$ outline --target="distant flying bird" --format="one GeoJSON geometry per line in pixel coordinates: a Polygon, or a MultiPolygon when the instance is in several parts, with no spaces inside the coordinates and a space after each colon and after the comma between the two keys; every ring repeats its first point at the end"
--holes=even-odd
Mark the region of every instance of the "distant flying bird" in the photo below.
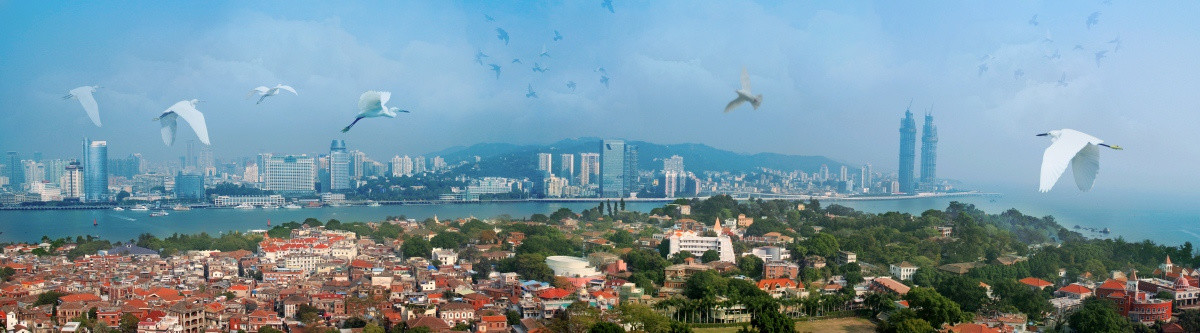
{"type": "Polygon", "coordinates": [[[1084,46],[1081,44],[1076,44],[1073,48],[1073,50],[1085,50],[1084,46]]]}
{"type": "Polygon", "coordinates": [[[1066,75],[1064,71],[1059,81],[1057,82],[1058,86],[1063,87],[1069,86],[1068,85],[1068,83],[1066,79],[1066,75]]]}
{"type": "Polygon", "coordinates": [[[575,91],[576,87],[576,83],[573,81],[568,81],[566,84],[566,85],[572,92],[575,91]]]}
{"type": "Polygon", "coordinates": [[[558,41],[563,39],[562,35],[556,30],[554,30],[554,34],[553,41],[558,41]]]}
{"type": "Polygon", "coordinates": [[[607,76],[607,72],[605,68],[603,67],[599,67],[593,71],[601,73],[607,76]]]}
{"type": "Polygon", "coordinates": [[[494,71],[496,75],[496,79],[499,79],[501,72],[501,66],[493,63],[488,65],[490,66],[492,71],[494,71]]]}
{"type": "Polygon", "coordinates": [[[210,145],[209,137],[204,116],[201,112],[196,109],[196,105],[202,101],[193,98],[192,100],[184,100],[176,103],[151,121],[159,121],[161,125],[161,135],[164,143],[168,146],[172,146],[176,136],[177,124],[177,119],[181,118],[186,121],[196,134],[203,144],[210,145]]]}
{"type": "Polygon", "coordinates": [[[607,89],[609,86],[609,82],[610,78],[606,75],[601,75],[600,81],[607,89]]]}
{"type": "Polygon", "coordinates": [[[1100,66],[1100,61],[1106,56],[1107,50],[1101,50],[1095,53],[1095,58],[1097,66],[1100,66]]]}
{"type": "Polygon", "coordinates": [[[1018,69],[1014,71],[1014,79],[1018,80],[1024,77],[1025,74],[1023,70],[1022,69],[1018,69]]]}
{"type": "Polygon", "coordinates": [[[525,97],[530,98],[538,98],[538,96],[534,90],[533,91],[532,86],[531,84],[527,86],[527,92],[525,96],[525,97]]]}
{"type": "Polygon", "coordinates": [[[511,63],[522,64],[522,61],[518,58],[514,58],[511,62],[511,63]]]}
{"type": "Polygon", "coordinates": [[[760,105],[763,97],[762,94],[754,95],[751,90],[750,78],[746,69],[743,68],[740,81],[741,85],[740,89],[734,90],[737,95],[735,99],[728,103],[724,110],[726,114],[746,102],[750,102],[755,111],[760,105]]]}
{"type": "Polygon", "coordinates": [[[269,88],[265,86],[260,86],[251,90],[248,94],[246,98],[249,98],[257,94],[261,96],[255,104],[260,104],[267,97],[276,95],[282,90],[289,91],[295,95],[299,95],[298,94],[295,89],[286,85],[278,84],[274,87],[269,88]]]}
{"type": "Polygon", "coordinates": [[[491,22],[495,22],[495,19],[489,15],[485,14],[484,13],[484,17],[486,21],[491,22]]]}
{"type": "Polygon", "coordinates": [[[1043,39],[1042,42],[1048,43],[1052,43],[1055,41],[1054,40],[1050,31],[1047,29],[1046,31],[1043,39]]]}
{"type": "Polygon", "coordinates": [[[1052,189],[1069,165],[1072,169],[1077,187],[1082,191],[1087,191],[1092,188],[1099,169],[1099,154],[1101,146],[1117,150],[1122,150],[1121,146],[1104,144],[1102,140],[1087,134],[1070,129],[1062,129],[1040,134],[1036,136],[1049,136],[1053,143],[1045,150],[1041,167],[1039,191],[1044,193],[1052,189]]]}
{"type": "Polygon", "coordinates": [[[610,10],[610,13],[615,13],[612,2],[612,0],[603,0],[602,4],[601,2],[601,7],[608,9],[609,12],[610,10]]]}
{"type": "Polygon", "coordinates": [[[988,71],[988,67],[986,63],[982,64],[981,63],[978,67],[978,75],[981,76],[988,71]]]}
{"type": "Polygon", "coordinates": [[[532,71],[543,73],[549,70],[549,68],[548,67],[544,68],[541,67],[540,64],[535,62],[532,68],[532,71]]]}
{"type": "Polygon", "coordinates": [[[1051,60],[1058,60],[1061,58],[1061,54],[1059,50],[1055,48],[1055,50],[1052,54],[1046,55],[1044,57],[1051,60]]]}
{"type": "Polygon", "coordinates": [[[1039,24],[1038,20],[1038,15],[1035,14],[1028,22],[1029,25],[1036,26],[1039,24]]]}
{"type": "Polygon", "coordinates": [[[1107,43],[1111,44],[1115,44],[1113,52],[1115,52],[1114,53],[1120,49],[1121,49],[1121,41],[1119,37],[1118,37],[1111,40],[1107,43]]]}
{"type": "Polygon", "coordinates": [[[390,92],[367,91],[360,96],[358,106],[360,111],[353,122],[340,131],[344,133],[347,132],[360,120],[364,118],[379,117],[387,117],[392,118],[396,117],[398,112],[410,113],[410,111],[400,109],[396,107],[387,107],[386,104],[389,100],[391,96],[390,92]]]}
{"type": "Polygon", "coordinates": [[[64,100],[73,99],[78,100],[90,118],[97,127],[102,127],[99,115],[98,105],[93,96],[93,93],[101,86],[82,86],[69,90],[68,94],[62,97],[64,100]]]}
{"type": "Polygon", "coordinates": [[[500,28],[496,28],[497,36],[498,39],[504,41],[506,46],[509,42],[509,36],[507,32],[504,29],[500,28]]]}
{"type": "Polygon", "coordinates": [[[543,44],[541,50],[538,55],[540,57],[550,57],[549,51],[548,50],[545,45],[546,44],[543,44]]]}
{"type": "Polygon", "coordinates": [[[484,53],[480,50],[479,50],[475,56],[474,58],[478,65],[483,65],[483,58],[485,58],[490,57],[484,53]]]}
{"type": "Polygon", "coordinates": [[[1100,15],[1101,15],[1101,12],[1097,11],[1098,12],[1094,12],[1089,15],[1086,21],[1086,25],[1088,29],[1091,29],[1094,25],[1098,24],[1100,15]]]}

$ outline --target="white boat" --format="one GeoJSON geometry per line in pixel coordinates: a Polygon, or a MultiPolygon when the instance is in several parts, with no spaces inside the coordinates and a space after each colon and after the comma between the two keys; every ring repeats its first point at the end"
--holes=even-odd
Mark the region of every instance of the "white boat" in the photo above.
{"type": "Polygon", "coordinates": [[[176,211],[187,211],[192,209],[188,206],[183,205],[179,204],[180,205],[175,205],[172,209],[176,211]]]}
{"type": "Polygon", "coordinates": [[[252,205],[247,203],[242,203],[244,204],[240,204],[233,208],[240,209],[255,209],[255,206],[252,205]]]}
{"type": "Polygon", "coordinates": [[[298,205],[294,204],[288,204],[284,206],[283,207],[283,208],[288,209],[301,209],[302,207],[298,205]]]}
{"type": "Polygon", "coordinates": [[[119,207],[114,207],[113,210],[116,211],[124,211],[125,209],[121,207],[117,206],[119,207]]]}
{"type": "Polygon", "coordinates": [[[133,211],[149,211],[149,209],[147,206],[143,205],[136,205],[128,210],[133,211]]]}
{"type": "Polygon", "coordinates": [[[380,203],[376,202],[372,202],[368,204],[367,205],[367,206],[372,207],[380,207],[381,205],[380,203]]]}
{"type": "Polygon", "coordinates": [[[278,209],[279,207],[279,206],[272,204],[267,204],[262,206],[263,209],[278,209]]]}
{"type": "Polygon", "coordinates": [[[149,215],[152,217],[160,217],[169,215],[166,211],[162,210],[160,210],[156,212],[153,212],[149,215]]]}

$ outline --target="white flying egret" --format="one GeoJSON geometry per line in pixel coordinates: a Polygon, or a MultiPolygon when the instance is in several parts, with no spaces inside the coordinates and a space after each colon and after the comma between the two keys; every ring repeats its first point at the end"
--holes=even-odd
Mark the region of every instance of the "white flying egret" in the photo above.
{"type": "Polygon", "coordinates": [[[749,74],[744,67],[741,76],[741,88],[734,92],[738,95],[734,100],[727,104],[726,108],[723,111],[727,113],[738,107],[745,102],[750,102],[753,108],[756,109],[760,106],[763,96],[760,94],[756,95],[752,95],[749,74]]]}
{"type": "Polygon", "coordinates": [[[196,109],[196,105],[202,101],[193,99],[177,102],[153,120],[161,122],[161,133],[164,143],[168,146],[172,146],[176,136],[177,122],[177,118],[183,118],[194,131],[202,143],[209,145],[210,143],[207,129],[205,119],[202,113],[196,109]]]}
{"type": "Polygon", "coordinates": [[[280,90],[285,90],[290,92],[297,96],[298,94],[295,89],[290,86],[279,84],[278,83],[275,87],[269,88],[265,86],[260,86],[251,90],[246,98],[249,98],[257,94],[262,95],[256,103],[256,104],[260,104],[265,98],[278,94],[280,90]]]}
{"type": "Polygon", "coordinates": [[[400,109],[396,107],[387,108],[386,103],[390,98],[391,92],[367,91],[360,96],[359,103],[359,108],[360,112],[352,123],[341,130],[343,133],[347,132],[360,120],[364,118],[379,117],[384,117],[395,118],[398,112],[410,113],[410,111],[400,109]]]}
{"type": "Polygon", "coordinates": [[[1122,150],[1121,146],[1104,144],[1102,140],[1087,134],[1071,129],[1062,129],[1040,134],[1036,136],[1049,136],[1053,143],[1045,150],[1041,168],[1039,191],[1048,192],[1053,187],[1070,164],[1077,187],[1082,191],[1087,191],[1092,188],[1099,169],[1099,146],[1107,147],[1116,150],[1122,150]]]}
{"type": "Polygon", "coordinates": [[[93,93],[101,86],[83,86],[70,90],[68,94],[63,97],[64,100],[69,99],[77,99],[81,104],[90,118],[97,127],[102,127],[99,115],[98,105],[93,96],[93,93]]]}

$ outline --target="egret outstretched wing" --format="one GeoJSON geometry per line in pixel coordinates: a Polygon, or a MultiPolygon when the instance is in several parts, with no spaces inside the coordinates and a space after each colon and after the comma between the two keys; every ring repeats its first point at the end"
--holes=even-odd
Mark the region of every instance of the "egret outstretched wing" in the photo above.
{"type": "Polygon", "coordinates": [[[747,91],[751,91],[751,89],[750,78],[746,69],[744,67],[741,76],[741,87],[742,89],[747,91]]]}
{"type": "Polygon", "coordinates": [[[195,101],[182,101],[172,106],[168,111],[170,111],[177,115],[188,123],[189,125],[197,135],[202,143],[209,145],[210,143],[207,129],[205,119],[202,113],[195,108],[195,101]]]}
{"type": "Polygon", "coordinates": [[[164,143],[168,146],[172,146],[174,141],[177,127],[177,115],[173,113],[169,113],[160,117],[159,119],[161,126],[160,132],[164,143]]]}
{"type": "Polygon", "coordinates": [[[1067,133],[1064,129],[1064,133],[1049,147],[1045,150],[1042,163],[1041,170],[1039,190],[1042,192],[1048,192],[1053,187],[1075,157],[1083,149],[1090,144],[1086,134],[1080,135],[1072,135],[1075,133],[1067,133]]]}
{"type": "Polygon", "coordinates": [[[1072,170],[1077,187],[1082,191],[1087,191],[1091,189],[1093,185],[1099,170],[1099,146],[1090,143],[1085,145],[1071,161],[1072,170]]]}
{"type": "Polygon", "coordinates": [[[382,103],[382,93],[375,91],[367,91],[360,96],[359,105],[360,114],[367,113],[381,109],[382,103]]]}
{"type": "Polygon", "coordinates": [[[278,85],[277,88],[279,89],[288,91],[298,96],[298,94],[294,88],[290,86],[284,85],[278,85]]]}
{"type": "Polygon", "coordinates": [[[725,109],[724,110],[725,114],[735,109],[747,101],[745,98],[739,96],[739,97],[728,103],[725,109]]]}
{"type": "Polygon", "coordinates": [[[102,127],[99,115],[98,105],[92,94],[95,91],[93,87],[86,86],[74,89],[70,91],[71,95],[78,99],[88,115],[96,126],[102,127]]]}
{"type": "Polygon", "coordinates": [[[246,97],[247,99],[257,94],[263,94],[263,95],[267,94],[270,90],[271,89],[265,86],[260,86],[253,89],[248,93],[246,97]]]}

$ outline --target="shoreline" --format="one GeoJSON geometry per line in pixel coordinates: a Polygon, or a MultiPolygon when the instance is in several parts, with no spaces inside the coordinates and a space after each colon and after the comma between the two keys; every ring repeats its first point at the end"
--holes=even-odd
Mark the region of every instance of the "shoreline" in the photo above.
{"type": "MultiPolygon", "coordinates": [[[[615,202],[623,200],[627,202],[650,203],[658,202],[669,203],[679,199],[698,199],[703,200],[712,196],[697,197],[653,198],[541,198],[498,200],[414,200],[392,201],[356,201],[343,204],[342,207],[367,206],[368,202],[388,206],[425,205],[491,204],[535,202],[550,203],[588,203],[615,202]]],[[[998,196],[1003,194],[971,191],[969,192],[939,193],[926,193],[914,195],[894,196],[878,196],[852,197],[809,195],[789,195],[751,194],[745,197],[733,196],[737,200],[763,199],[768,200],[778,199],[789,200],[810,200],[814,199],[822,201],[864,201],[903,200],[967,196],[998,196]]],[[[110,210],[115,207],[129,208],[133,206],[119,205],[74,205],[70,206],[10,206],[0,207],[0,211],[43,211],[66,210],[110,210]]],[[[234,207],[217,207],[206,204],[190,204],[189,207],[195,209],[230,209],[234,207]]],[[[322,206],[322,208],[337,208],[338,206],[322,206]]],[[[158,208],[166,211],[170,207],[158,208]]]]}

